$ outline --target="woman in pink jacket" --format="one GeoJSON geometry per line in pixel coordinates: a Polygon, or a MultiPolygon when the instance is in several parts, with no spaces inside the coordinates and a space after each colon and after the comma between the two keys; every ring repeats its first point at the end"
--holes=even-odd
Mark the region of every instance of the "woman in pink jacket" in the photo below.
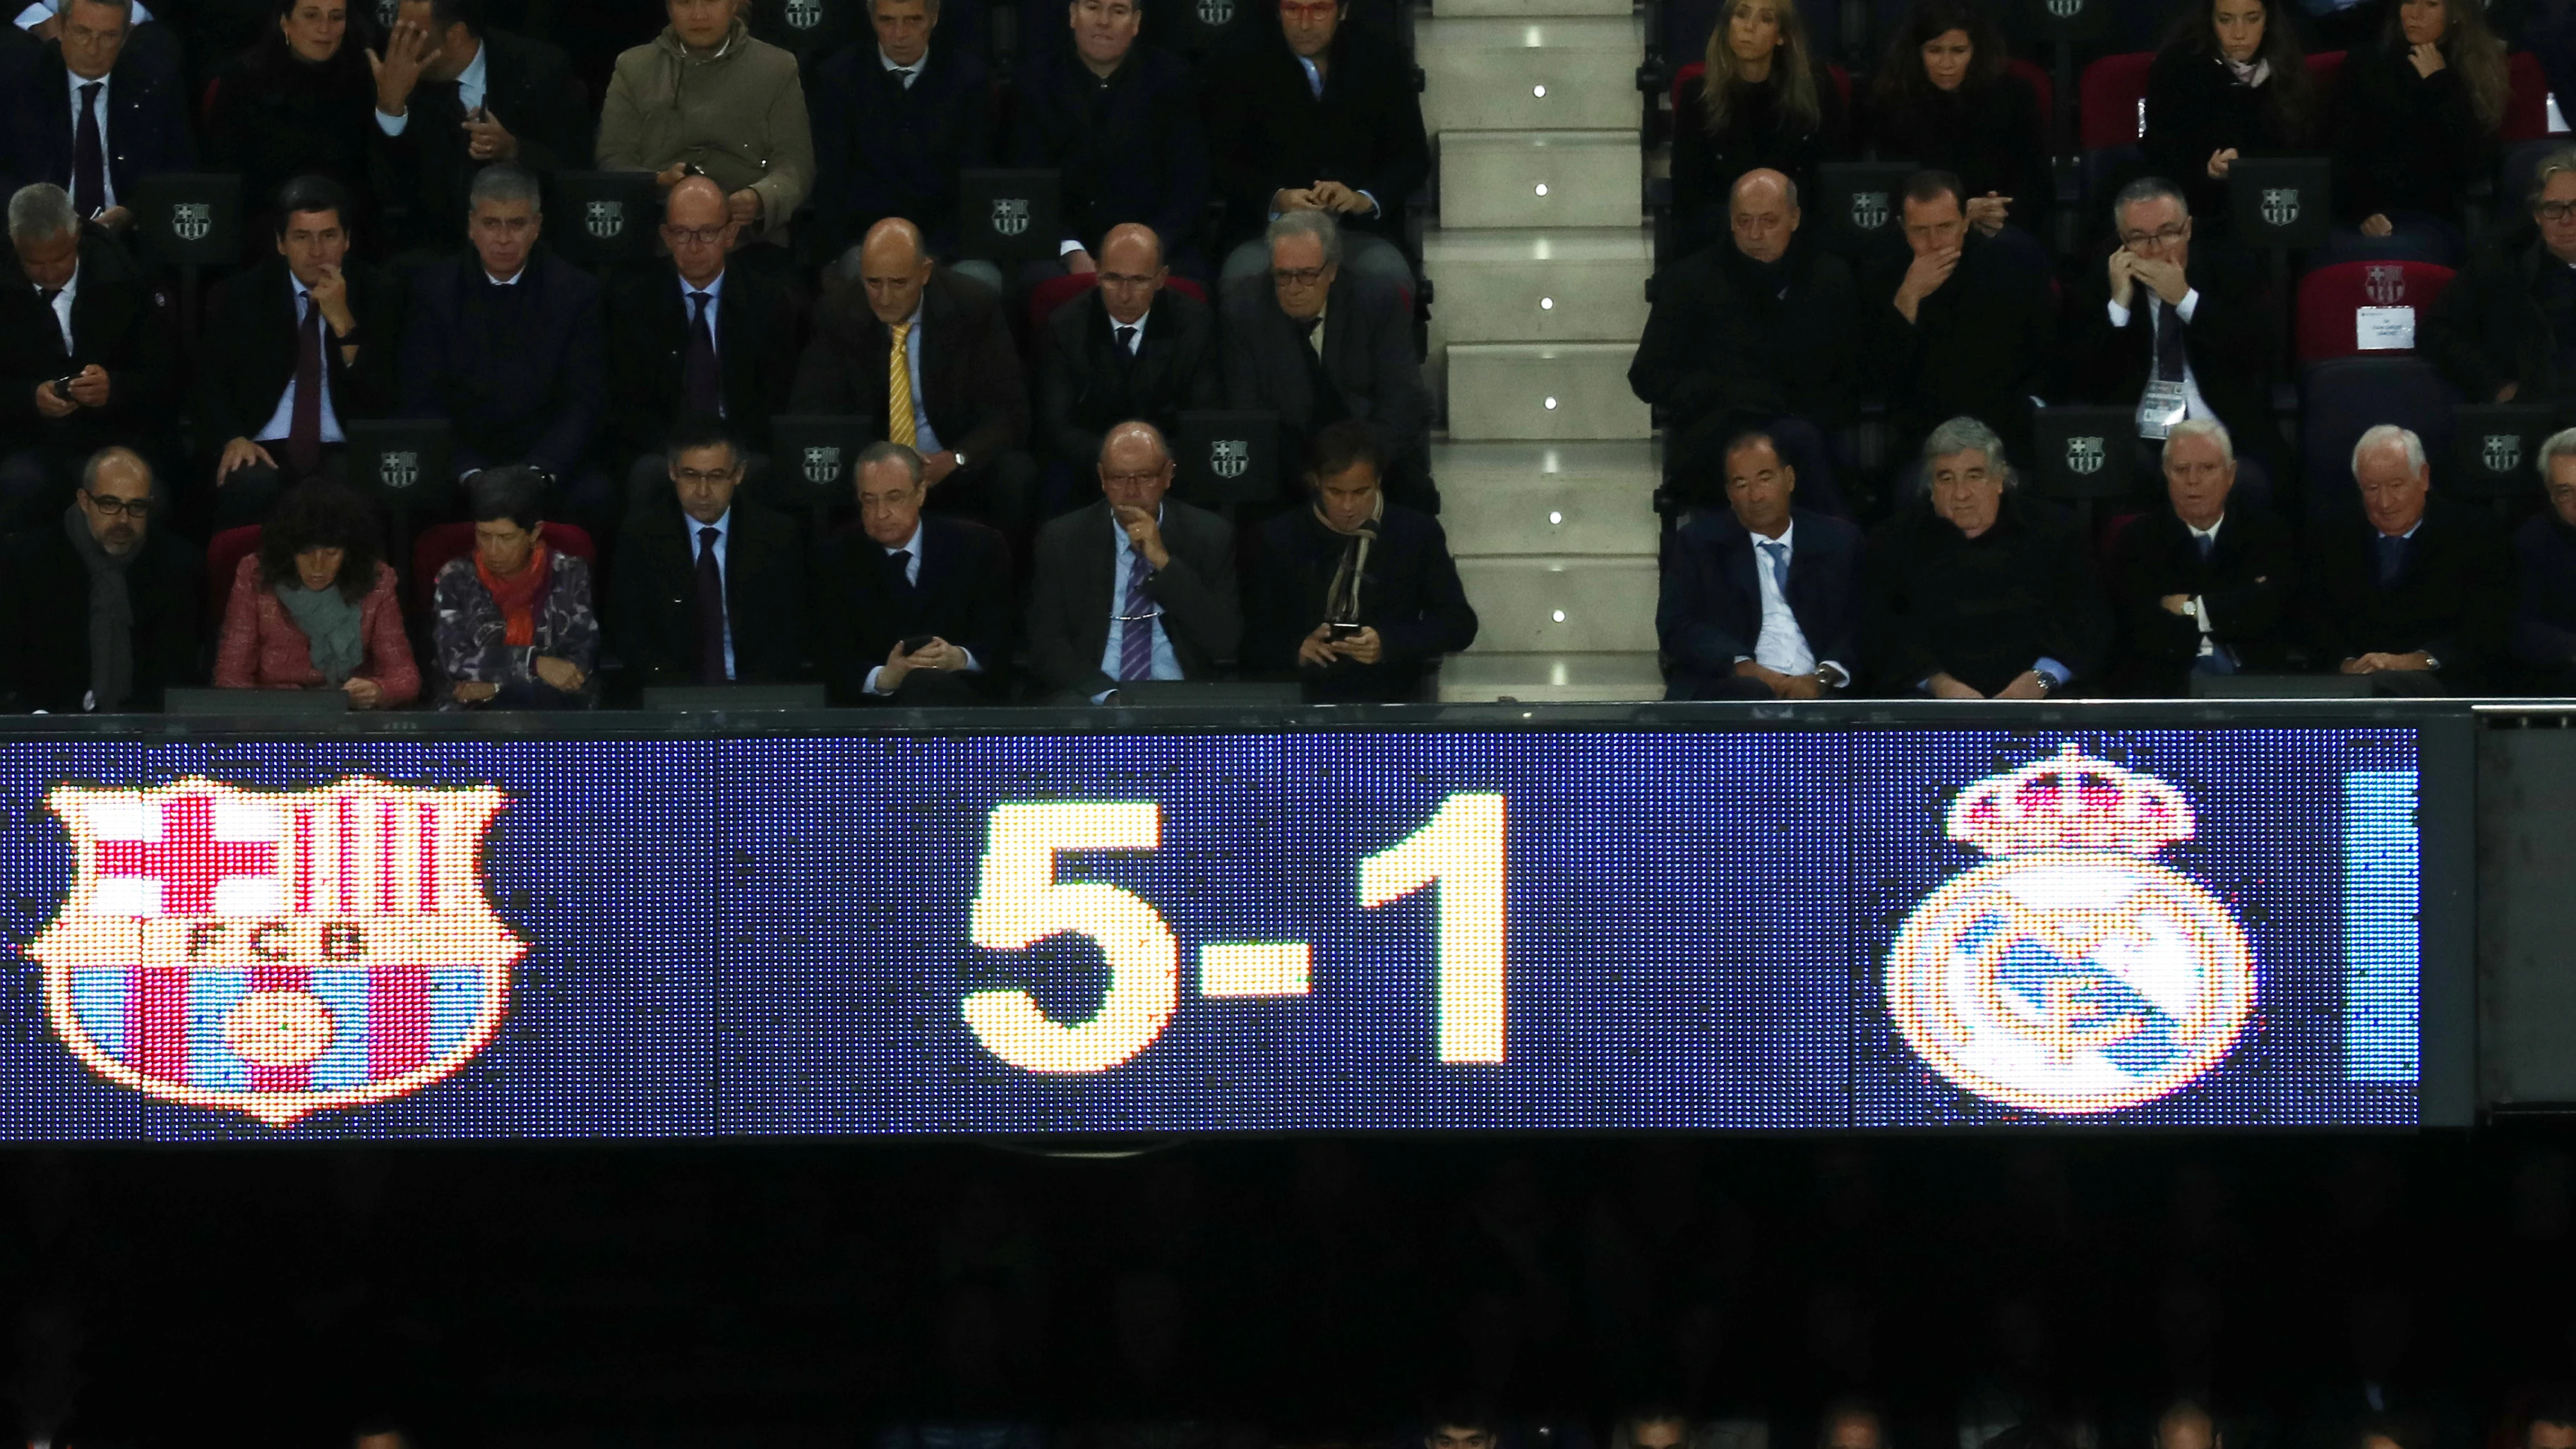
{"type": "Polygon", "coordinates": [[[389,708],[411,703],[420,692],[420,676],[402,625],[394,569],[378,560],[374,525],[363,502],[341,485],[315,480],[297,487],[263,528],[259,550],[238,566],[226,611],[214,679],[217,688],[342,689],[354,708],[389,708]]]}

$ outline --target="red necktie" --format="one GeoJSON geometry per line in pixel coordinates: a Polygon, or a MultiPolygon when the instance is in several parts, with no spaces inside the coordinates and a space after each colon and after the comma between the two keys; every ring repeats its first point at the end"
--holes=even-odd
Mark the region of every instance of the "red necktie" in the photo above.
{"type": "Polygon", "coordinates": [[[299,331],[293,402],[285,450],[287,466],[296,481],[310,477],[321,471],[321,402],[324,368],[319,310],[308,293],[299,293],[304,315],[299,331]]]}

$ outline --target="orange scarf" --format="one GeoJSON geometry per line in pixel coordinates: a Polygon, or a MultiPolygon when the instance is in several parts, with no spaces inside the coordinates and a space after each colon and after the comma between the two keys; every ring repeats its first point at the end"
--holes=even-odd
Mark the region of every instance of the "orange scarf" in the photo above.
{"type": "Polygon", "coordinates": [[[519,573],[506,579],[493,574],[478,552],[475,556],[476,575],[499,607],[505,621],[505,644],[514,647],[532,647],[536,642],[536,608],[550,578],[550,555],[542,538],[533,545],[528,561],[519,573]]]}

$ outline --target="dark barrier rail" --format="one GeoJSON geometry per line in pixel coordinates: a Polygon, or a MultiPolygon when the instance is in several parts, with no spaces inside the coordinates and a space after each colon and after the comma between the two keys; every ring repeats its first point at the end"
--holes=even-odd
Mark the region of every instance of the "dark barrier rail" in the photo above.
{"type": "Polygon", "coordinates": [[[2472,713],[2458,705],[2230,702],[2126,706],[1444,707],[1419,709],[349,717],[322,728],[163,718],[10,721],[0,732],[0,924],[26,961],[0,1003],[0,1139],[167,1140],[1428,1130],[1911,1130],[2010,1127],[2408,1127],[2470,1119],[2472,713]]]}

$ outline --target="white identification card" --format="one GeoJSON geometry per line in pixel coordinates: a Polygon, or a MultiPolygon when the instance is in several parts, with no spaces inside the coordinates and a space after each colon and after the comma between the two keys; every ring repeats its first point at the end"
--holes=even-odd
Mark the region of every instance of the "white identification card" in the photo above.
{"type": "Polygon", "coordinates": [[[2367,306],[2356,310],[2357,349],[2361,351],[2411,350],[2415,347],[2416,313],[2412,306],[2367,306]]]}
{"type": "Polygon", "coordinates": [[[2172,428],[2186,419],[2187,403],[2184,385],[2181,381],[2149,380],[2137,411],[2138,436],[2151,440],[2162,440],[2168,437],[2172,428]]]}

